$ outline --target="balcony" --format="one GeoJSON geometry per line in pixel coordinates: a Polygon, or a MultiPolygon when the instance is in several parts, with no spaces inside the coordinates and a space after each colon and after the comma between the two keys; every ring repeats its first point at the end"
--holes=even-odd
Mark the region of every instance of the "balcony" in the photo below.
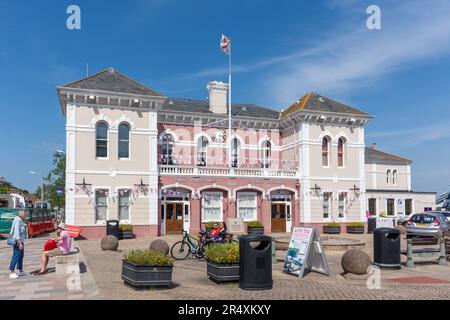
{"type": "Polygon", "coordinates": [[[175,156],[159,155],[159,171],[160,175],[186,176],[208,176],[231,177],[244,177],[253,178],[257,177],[266,178],[278,178],[295,179],[297,176],[298,161],[293,161],[274,160],[266,161],[261,161],[257,159],[246,158],[232,159],[233,166],[231,168],[226,165],[226,159],[209,159],[199,158],[191,156],[175,156]]]}

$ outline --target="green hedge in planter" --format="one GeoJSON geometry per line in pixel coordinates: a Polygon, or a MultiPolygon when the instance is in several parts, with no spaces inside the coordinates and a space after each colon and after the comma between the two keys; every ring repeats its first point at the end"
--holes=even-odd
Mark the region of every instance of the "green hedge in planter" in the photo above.
{"type": "Polygon", "coordinates": [[[330,228],[339,228],[342,226],[338,223],[332,222],[334,223],[329,223],[325,225],[325,227],[330,228]]]}
{"type": "Polygon", "coordinates": [[[225,244],[212,244],[208,245],[205,249],[205,255],[207,260],[220,264],[231,264],[240,262],[239,249],[239,243],[227,243],[225,244]]]}
{"type": "Polygon", "coordinates": [[[351,223],[347,225],[347,228],[365,228],[364,224],[360,223],[351,223]]]}
{"type": "Polygon", "coordinates": [[[262,228],[264,227],[262,223],[261,222],[256,220],[257,221],[251,221],[247,223],[247,226],[250,228],[262,228]]]}
{"type": "Polygon", "coordinates": [[[130,224],[121,224],[119,227],[119,231],[122,232],[133,232],[134,226],[130,224]]]}
{"type": "Polygon", "coordinates": [[[128,262],[136,265],[155,266],[173,266],[174,260],[162,253],[155,251],[146,250],[142,250],[138,249],[139,250],[133,250],[129,252],[125,255],[124,259],[128,262]]]}

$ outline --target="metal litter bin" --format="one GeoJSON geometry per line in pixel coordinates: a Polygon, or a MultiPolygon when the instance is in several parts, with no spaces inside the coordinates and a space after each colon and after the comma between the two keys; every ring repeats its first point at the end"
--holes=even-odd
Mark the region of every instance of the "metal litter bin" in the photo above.
{"type": "Polygon", "coordinates": [[[264,235],[242,235],[239,240],[240,248],[240,288],[244,290],[269,290],[273,288],[272,273],[272,238],[264,235]]]}
{"type": "Polygon", "coordinates": [[[109,235],[115,236],[118,240],[120,238],[120,234],[119,221],[117,220],[108,220],[106,226],[106,234],[109,235]]]}
{"type": "Polygon", "coordinates": [[[401,235],[400,230],[396,229],[388,228],[379,228],[374,231],[374,265],[375,265],[381,268],[390,268],[397,269],[401,268],[401,235]]]}
{"type": "Polygon", "coordinates": [[[375,217],[371,217],[373,218],[368,218],[368,234],[373,234],[375,229],[376,229],[377,218],[375,217]]]}

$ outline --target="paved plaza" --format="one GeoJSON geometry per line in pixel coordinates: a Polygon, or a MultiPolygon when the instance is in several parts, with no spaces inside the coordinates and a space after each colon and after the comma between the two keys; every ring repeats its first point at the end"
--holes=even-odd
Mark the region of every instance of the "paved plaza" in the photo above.
{"type": "MultiPolygon", "coordinates": [[[[44,276],[30,276],[14,280],[9,279],[7,270],[12,249],[6,245],[5,241],[0,241],[0,250],[2,265],[0,276],[1,291],[0,298],[4,300],[21,299],[141,299],[176,300],[264,299],[290,300],[301,299],[335,299],[339,300],[370,299],[394,300],[401,299],[450,299],[450,267],[443,267],[433,263],[417,265],[415,269],[381,271],[381,289],[368,290],[365,279],[356,277],[348,278],[343,277],[340,262],[343,252],[326,252],[327,258],[331,273],[329,277],[311,272],[303,279],[282,273],[283,263],[279,262],[273,266],[274,288],[268,291],[242,291],[237,284],[216,284],[206,277],[206,265],[204,261],[199,262],[193,259],[175,262],[173,274],[174,285],[170,288],[160,289],[138,290],[125,286],[121,278],[121,262],[125,253],[129,250],[139,248],[147,248],[154,238],[137,239],[120,241],[119,252],[103,252],[100,248],[100,240],[87,240],[75,242],[74,247],[80,249],[80,290],[70,290],[68,283],[69,275],[52,272],[44,276]]],[[[25,265],[26,271],[38,270],[40,253],[43,244],[50,236],[28,240],[26,250],[25,265]]],[[[353,236],[366,241],[366,252],[372,256],[372,235],[353,236]]],[[[163,238],[170,244],[179,240],[181,236],[172,236],[163,238]]],[[[277,251],[278,258],[282,261],[284,252],[277,251]]],[[[51,260],[49,268],[55,268],[55,261],[51,260]]]]}

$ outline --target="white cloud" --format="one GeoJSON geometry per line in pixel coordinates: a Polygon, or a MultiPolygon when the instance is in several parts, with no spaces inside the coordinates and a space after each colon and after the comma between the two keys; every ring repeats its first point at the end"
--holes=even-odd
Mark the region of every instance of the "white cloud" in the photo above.
{"type": "Polygon", "coordinates": [[[450,1],[436,0],[431,3],[427,1],[387,2],[384,6],[380,5],[382,12],[382,30],[368,30],[365,25],[367,16],[363,10],[351,27],[347,27],[332,31],[332,35],[324,37],[321,42],[315,49],[313,54],[305,58],[292,61],[283,67],[283,72],[275,73],[266,84],[277,103],[286,104],[290,103],[309,90],[320,91],[329,93],[348,92],[373,83],[401,68],[409,66],[414,63],[435,57],[450,52],[450,20],[448,16],[450,9],[450,1]]]}
{"type": "Polygon", "coordinates": [[[450,138],[450,122],[439,122],[425,126],[409,128],[397,130],[389,130],[368,132],[366,136],[368,139],[385,141],[387,144],[394,145],[398,148],[404,149],[417,146],[422,144],[450,138]]]}

